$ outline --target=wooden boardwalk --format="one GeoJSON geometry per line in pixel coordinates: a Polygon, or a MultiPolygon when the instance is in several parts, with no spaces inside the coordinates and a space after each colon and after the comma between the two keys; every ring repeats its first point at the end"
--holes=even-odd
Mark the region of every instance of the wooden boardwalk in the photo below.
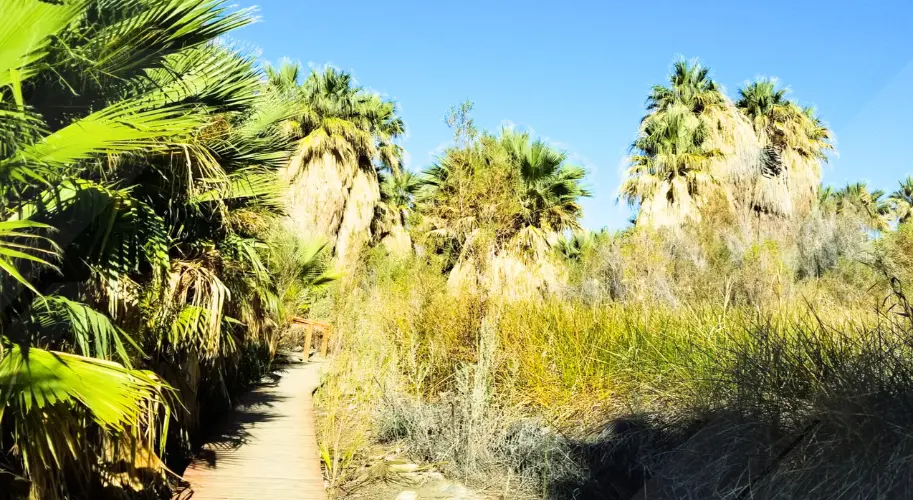
{"type": "Polygon", "coordinates": [[[181,500],[252,500],[259,499],[282,500],[322,500],[326,498],[316,438],[312,401],[312,394],[318,384],[319,363],[299,363],[289,365],[276,385],[261,386],[240,399],[237,408],[227,418],[216,439],[204,446],[202,455],[189,466],[184,475],[184,480],[190,483],[190,488],[177,498],[181,500]]]}

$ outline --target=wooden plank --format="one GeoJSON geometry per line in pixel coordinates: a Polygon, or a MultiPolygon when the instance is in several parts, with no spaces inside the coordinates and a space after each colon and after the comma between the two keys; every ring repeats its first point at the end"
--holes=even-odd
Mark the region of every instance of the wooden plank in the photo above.
{"type": "Polygon", "coordinates": [[[320,327],[326,328],[330,326],[329,324],[297,316],[291,317],[291,322],[305,325],[310,324],[320,327]]]}
{"type": "Polygon", "coordinates": [[[312,336],[314,325],[308,324],[306,328],[306,333],[304,345],[304,358],[305,360],[309,359],[310,355],[310,351],[312,343],[312,336]]]}
{"type": "Polygon", "coordinates": [[[325,500],[324,481],[321,469],[311,395],[318,385],[319,363],[300,363],[291,365],[284,371],[278,384],[261,386],[241,398],[236,409],[229,413],[211,441],[205,445],[201,454],[185,471],[184,478],[190,485],[191,491],[183,493],[179,498],[188,498],[188,492],[194,500],[243,499],[300,500],[325,500]]]}
{"type": "Polygon", "coordinates": [[[330,328],[328,327],[323,330],[322,340],[320,352],[322,357],[326,357],[329,343],[330,332],[330,328]]]}

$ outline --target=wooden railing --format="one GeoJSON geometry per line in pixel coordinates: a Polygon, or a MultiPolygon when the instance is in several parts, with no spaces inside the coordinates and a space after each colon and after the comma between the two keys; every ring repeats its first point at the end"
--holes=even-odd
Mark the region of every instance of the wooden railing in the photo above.
{"type": "Polygon", "coordinates": [[[319,352],[322,357],[326,356],[329,348],[330,338],[332,334],[332,327],[328,324],[296,316],[291,319],[292,323],[306,325],[306,332],[304,346],[304,352],[307,358],[310,356],[310,351],[313,341],[315,340],[313,336],[315,329],[320,336],[320,347],[319,352]]]}

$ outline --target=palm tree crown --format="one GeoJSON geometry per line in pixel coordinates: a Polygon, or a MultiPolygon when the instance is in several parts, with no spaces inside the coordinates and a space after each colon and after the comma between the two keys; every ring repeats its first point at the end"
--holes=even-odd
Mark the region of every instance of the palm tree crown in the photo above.
{"type": "Polygon", "coordinates": [[[579,198],[591,196],[581,183],[586,174],[582,167],[566,164],[567,154],[552,147],[540,140],[533,140],[528,133],[504,129],[501,133],[501,143],[519,172],[525,189],[523,198],[526,211],[526,224],[552,231],[563,231],[567,229],[580,229],[579,220],[583,210],[579,204],[579,198]]]}
{"type": "Polygon", "coordinates": [[[334,154],[339,160],[359,163],[363,166],[373,166],[375,161],[378,167],[396,171],[401,168],[402,148],[393,142],[405,133],[404,123],[397,113],[396,104],[358,86],[350,74],[328,66],[321,71],[313,70],[302,83],[298,84],[300,65],[284,60],[278,69],[268,68],[268,80],[273,87],[294,96],[297,110],[294,123],[296,135],[301,138],[301,149],[304,155],[304,165],[325,154],[334,154]]]}
{"type": "Polygon", "coordinates": [[[709,69],[696,62],[690,62],[683,60],[674,62],[668,86],[658,85],[653,87],[647,100],[647,110],[653,112],[664,112],[676,105],[684,106],[695,114],[702,114],[706,109],[721,105],[725,101],[721,89],[717,83],[710,78],[709,69]]]}

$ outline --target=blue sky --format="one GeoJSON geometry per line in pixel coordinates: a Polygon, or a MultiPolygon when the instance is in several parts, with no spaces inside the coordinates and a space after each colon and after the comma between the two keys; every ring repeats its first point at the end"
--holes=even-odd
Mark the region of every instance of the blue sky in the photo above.
{"type": "Polygon", "coordinates": [[[359,83],[398,101],[409,131],[403,144],[408,152],[408,167],[417,170],[427,165],[452,136],[442,120],[449,107],[466,99],[474,100],[476,125],[493,131],[506,122],[529,129],[567,151],[590,171],[588,182],[595,195],[586,201],[584,224],[591,229],[626,226],[630,213],[616,198],[624,156],[636,132],[649,87],[665,80],[671,64],[677,57],[699,58],[733,97],[744,81],[760,76],[778,76],[800,103],[814,105],[835,132],[839,154],[824,170],[824,182],[838,185],[865,179],[873,186],[893,190],[897,180],[913,171],[913,1],[861,2],[840,1],[694,2],[558,2],[472,1],[448,2],[260,0],[260,22],[237,31],[233,37],[258,47],[266,60],[277,61],[285,56],[315,66],[330,64],[353,73],[359,83]]]}

